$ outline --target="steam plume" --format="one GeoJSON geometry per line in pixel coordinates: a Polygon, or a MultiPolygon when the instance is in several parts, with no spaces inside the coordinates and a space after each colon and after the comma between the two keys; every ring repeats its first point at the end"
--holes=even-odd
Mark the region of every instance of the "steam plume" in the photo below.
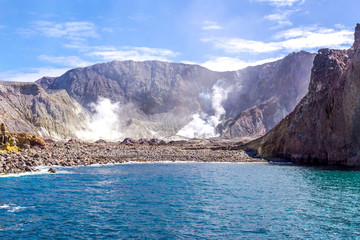
{"type": "MultiPolygon", "coordinates": [[[[223,88],[223,80],[218,80],[216,84],[212,88],[212,93],[210,97],[212,107],[214,111],[214,115],[210,116],[204,113],[200,114],[194,114],[191,121],[180,130],[177,133],[177,135],[186,137],[191,138],[207,138],[219,136],[218,135],[215,130],[216,126],[221,122],[221,118],[226,112],[222,105],[222,104],[227,98],[230,88],[223,88]]],[[[206,94],[202,94],[202,97],[206,96],[206,94]]]]}
{"type": "Polygon", "coordinates": [[[91,108],[94,112],[94,116],[93,114],[92,119],[85,124],[86,128],[85,130],[80,130],[75,133],[79,139],[87,141],[94,141],[99,139],[110,140],[121,140],[123,137],[120,130],[120,124],[119,117],[120,105],[118,102],[112,103],[108,98],[99,97],[96,103],[89,104],[91,108]]]}

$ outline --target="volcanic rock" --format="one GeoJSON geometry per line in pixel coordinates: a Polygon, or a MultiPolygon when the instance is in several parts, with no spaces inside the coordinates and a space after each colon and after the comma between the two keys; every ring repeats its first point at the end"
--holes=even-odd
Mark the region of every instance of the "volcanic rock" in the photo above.
{"type": "Polygon", "coordinates": [[[316,56],[312,70],[311,79],[308,92],[296,107],[295,110],[284,119],[273,129],[263,137],[252,142],[246,146],[252,149],[256,149],[261,156],[268,158],[279,157],[288,158],[297,163],[304,163],[330,165],[360,166],[360,49],[360,25],[358,24],[355,29],[355,41],[353,46],[347,50],[341,50],[321,49],[316,56]]]}
{"type": "Polygon", "coordinates": [[[126,138],[119,144],[126,145],[133,145],[138,144],[138,141],[134,139],[130,138],[126,138]]]}
{"type": "Polygon", "coordinates": [[[221,103],[226,112],[220,120],[225,123],[216,128],[228,138],[247,136],[257,136],[269,130],[292,110],[306,92],[310,77],[310,72],[314,55],[306,52],[300,52],[291,54],[283,59],[262,65],[229,72],[216,72],[197,65],[151,61],[138,62],[130,61],[115,61],[108,63],[97,64],[84,68],[73,69],[56,78],[43,78],[37,81],[47,92],[63,90],[89,111],[93,111],[90,104],[96,102],[99,96],[110,99],[114,103],[119,102],[122,110],[119,116],[122,126],[122,135],[134,138],[160,138],[174,135],[191,120],[193,115],[197,113],[203,113],[209,116],[213,116],[215,111],[212,106],[212,94],[214,85],[226,89],[227,97],[221,103]],[[256,125],[247,124],[241,118],[247,111],[256,106],[263,116],[256,125]],[[243,125],[243,130],[239,131],[227,128],[236,125],[243,125]],[[226,120],[233,122],[239,121],[243,124],[226,124],[226,120]],[[272,111],[265,110],[272,107],[272,111]],[[265,107],[268,102],[271,106],[265,107]]]}
{"type": "Polygon", "coordinates": [[[7,129],[6,125],[4,123],[0,123],[0,147],[5,148],[8,146],[13,147],[28,148],[27,146],[37,147],[44,148],[46,145],[45,141],[40,137],[35,135],[31,135],[27,133],[10,133],[7,129]]]}
{"type": "Polygon", "coordinates": [[[11,132],[25,132],[34,135],[38,135],[47,136],[55,138],[61,138],[76,137],[74,133],[85,126],[83,121],[90,118],[89,112],[85,109],[67,94],[65,90],[59,91],[54,91],[47,93],[40,85],[33,83],[4,82],[0,81],[0,122],[5,122],[11,132]]]}
{"type": "Polygon", "coordinates": [[[149,140],[149,145],[166,145],[166,142],[163,140],[154,138],[149,140]]]}
{"type": "Polygon", "coordinates": [[[239,75],[241,79],[242,89],[230,94],[228,100],[224,103],[227,114],[227,120],[217,127],[222,137],[228,138],[243,137],[258,137],[263,135],[270,130],[286,116],[291,112],[306,93],[310,80],[311,70],[315,54],[312,54],[302,51],[298,53],[293,53],[278,61],[253,67],[249,67],[239,71],[239,75]]]}

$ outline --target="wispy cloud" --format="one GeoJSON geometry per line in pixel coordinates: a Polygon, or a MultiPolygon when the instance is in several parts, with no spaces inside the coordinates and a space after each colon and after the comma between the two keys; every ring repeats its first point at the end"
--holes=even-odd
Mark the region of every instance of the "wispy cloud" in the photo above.
{"type": "Polygon", "coordinates": [[[94,64],[94,63],[86,61],[76,56],[60,56],[58,57],[45,55],[41,55],[37,57],[40,58],[38,59],[51,63],[62,64],[60,65],[71,67],[85,67],[94,64]]]}
{"type": "Polygon", "coordinates": [[[239,38],[204,38],[200,40],[204,42],[209,42],[213,44],[215,48],[221,49],[228,53],[238,53],[245,52],[254,53],[258,53],[273,52],[281,49],[281,48],[278,43],[274,42],[267,43],[259,41],[248,40],[239,38]]]}
{"type": "MultiPolygon", "coordinates": [[[[119,48],[103,46],[90,47],[88,46],[84,46],[80,49],[85,52],[83,54],[96,58],[97,61],[128,60],[140,61],[151,60],[170,61],[172,58],[180,54],[167,49],[142,47],[127,47],[119,48]]],[[[22,69],[15,71],[0,72],[0,80],[6,81],[29,82],[35,81],[45,76],[57,77],[63,74],[71,68],[78,67],[85,67],[93,64],[92,62],[86,61],[76,56],[57,56],[42,55],[38,56],[40,60],[62,65],[68,68],[58,68],[50,67],[34,68],[22,69]]],[[[67,47],[78,48],[81,46],[79,45],[70,45],[67,47]]]]}
{"type": "Polygon", "coordinates": [[[16,71],[12,71],[0,72],[0,80],[5,81],[26,82],[33,82],[45,76],[55,77],[60,76],[70,69],[66,68],[48,68],[44,67],[42,68],[37,68],[21,69],[16,71]]]}
{"type": "Polygon", "coordinates": [[[293,24],[290,20],[290,16],[295,13],[301,10],[297,9],[306,1],[304,0],[256,0],[254,1],[261,2],[266,2],[275,7],[274,12],[274,13],[265,16],[264,19],[270,21],[275,21],[277,25],[272,29],[282,28],[280,27],[290,26],[293,24]]]}
{"type": "Polygon", "coordinates": [[[277,26],[274,28],[278,28],[286,26],[291,26],[292,24],[293,23],[289,20],[289,16],[295,12],[297,11],[295,10],[282,10],[284,11],[277,10],[276,13],[270,14],[265,16],[264,19],[271,21],[273,21],[277,23],[277,26]]]}
{"type": "Polygon", "coordinates": [[[294,5],[295,4],[301,4],[305,2],[305,0],[257,0],[255,1],[262,2],[267,2],[274,6],[279,7],[284,7],[288,6],[289,7],[294,5]]]}
{"type": "Polygon", "coordinates": [[[210,38],[202,39],[203,42],[211,42],[215,48],[221,49],[228,53],[264,53],[275,52],[281,50],[291,51],[306,50],[316,50],[320,48],[338,48],[342,49],[350,47],[353,41],[353,32],[345,29],[338,30],[338,29],[311,27],[302,27],[298,28],[295,28],[280,32],[274,36],[274,41],[268,42],[248,40],[239,38],[210,38]]]}
{"type": "Polygon", "coordinates": [[[131,46],[118,47],[110,46],[87,46],[86,44],[76,43],[71,43],[69,44],[64,44],[64,47],[74,49],[76,49],[80,52],[85,55],[93,58],[97,61],[107,61],[118,60],[120,61],[125,60],[144,61],[148,60],[171,61],[171,59],[181,54],[179,52],[175,52],[171,50],[162,48],[139,47],[131,46]]]}
{"type": "Polygon", "coordinates": [[[139,61],[152,60],[169,61],[170,57],[175,57],[180,54],[167,49],[158,48],[138,47],[132,47],[112,48],[106,47],[102,48],[100,47],[96,47],[95,50],[88,53],[89,56],[98,57],[105,61],[118,60],[130,60],[139,61]]]}
{"type": "Polygon", "coordinates": [[[275,61],[280,59],[284,57],[282,57],[265,59],[251,62],[244,61],[240,59],[236,58],[226,57],[212,57],[212,58],[205,62],[200,65],[203,66],[211,70],[216,71],[233,71],[241,69],[249,66],[253,66],[260,65],[266,63],[275,61]]]}
{"type": "Polygon", "coordinates": [[[130,20],[140,23],[147,21],[149,18],[149,17],[143,14],[138,13],[138,14],[133,15],[128,17],[130,20]]]}
{"type": "Polygon", "coordinates": [[[282,48],[292,50],[311,49],[326,48],[324,47],[333,48],[337,48],[342,49],[350,47],[353,42],[353,31],[348,30],[344,29],[340,30],[326,28],[312,27],[300,27],[287,30],[279,33],[275,35],[275,39],[286,39],[283,41],[279,42],[282,48]]]}
{"type": "Polygon", "coordinates": [[[41,33],[47,37],[58,38],[65,38],[73,40],[83,40],[87,38],[94,38],[98,37],[96,30],[95,24],[91,22],[84,21],[72,22],[64,22],[64,23],[45,21],[38,21],[34,23],[33,29],[37,32],[41,33]]]}
{"type": "Polygon", "coordinates": [[[202,30],[219,30],[223,28],[216,22],[212,21],[204,21],[202,24],[202,30]]]}

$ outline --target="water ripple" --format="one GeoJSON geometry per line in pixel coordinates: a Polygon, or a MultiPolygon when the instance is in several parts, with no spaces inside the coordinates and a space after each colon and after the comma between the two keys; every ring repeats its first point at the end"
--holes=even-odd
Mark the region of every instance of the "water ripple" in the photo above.
{"type": "Polygon", "coordinates": [[[55,237],[60,239],[241,239],[339,239],[360,237],[360,172],[343,171],[335,169],[325,169],[261,164],[181,163],[158,163],[154,164],[132,164],[95,167],[57,168],[63,174],[26,175],[20,178],[0,178],[0,236],[5,239],[50,239],[55,237]]]}

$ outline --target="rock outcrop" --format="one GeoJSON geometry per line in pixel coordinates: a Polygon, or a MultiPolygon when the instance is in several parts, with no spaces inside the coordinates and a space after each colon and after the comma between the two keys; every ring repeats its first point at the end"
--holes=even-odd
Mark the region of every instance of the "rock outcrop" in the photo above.
{"type": "Polygon", "coordinates": [[[236,137],[260,137],[264,135],[271,127],[276,125],[281,119],[278,119],[288,112],[284,109],[280,116],[277,115],[282,107],[279,102],[278,98],[274,97],[258,105],[246,110],[242,112],[234,119],[229,120],[224,123],[221,127],[226,130],[222,133],[222,137],[230,139],[236,137]]]}
{"type": "Polygon", "coordinates": [[[10,133],[7,129],[6,125],[4,123],[0,123],[0,153],[12,151],[18,152],[20,147],[21,148],[25,149],[31,147],[37,147],[44,148],[46,144],[42,138],[38,136],[32,135],[25,133],[10,133]]]}
{"type": "Polygon", "coordinates": [[[296,107],[295,110],[284,119],[273,129],[263,137],[248,144],[249,148],[257,150],[259,154],[266,158],[281,157],[290,159],[298,163],[333,165],[360,166],[360,49],[360,25],[358,24],[355,30],[355,41],[353,46],[347,50],[342,50],[320,49],[315,58],[308,92],[296,107]]]}
{"type": "Polygon", "coordinates": [[[41,86],[35,83],[27,83],[5,82],[0,82],[0,122],[6,123],[11,132],[25,132],[32,135],[37,135],[48,136],[56,138],[68,138],[74,136],[75,131],[82,128],[84,120],[91,118],[88,111],[85,109],[73,99],[63,90],[50,93],[45,92],[41,86]]]}
{"type": "Polygon", "coordinates": [[[241,79],[242,86],[242,90],[231,93],[234,97],[229,99],[225,106],[228,114],[228,121],[223,122],[222,132],[222,136],[227,138],[240,137],[256,137],[264,134],[272,129],[281,120],[291,112],[306,93],[310,80],[311,70],[315,54],[312,54],[302,51],[298,53],[293,53],[278,61],[254,67],[250,67],[239,71],[239,75],[241,79]],[[234,111],[238,109],[238,112],[234,111]]]}

